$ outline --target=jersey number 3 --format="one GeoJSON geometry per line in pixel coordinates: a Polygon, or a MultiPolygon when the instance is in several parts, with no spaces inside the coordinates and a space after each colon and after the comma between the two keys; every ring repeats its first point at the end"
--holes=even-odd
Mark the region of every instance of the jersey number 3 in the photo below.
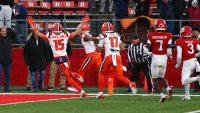
{"type": "Polygon", "coordinates": [[[54,40],[55,46],[55,50],[57,51],[65,49],[64,48],[64,44],[63,39],[59,39],[61,40],[54,40]]]}
{"type": "Polygon", "coordinates": [[[189,54],[193,54],[194,52],[194,48],[193,44],[188,44],[189,49],[188,52],[189,54]]]}

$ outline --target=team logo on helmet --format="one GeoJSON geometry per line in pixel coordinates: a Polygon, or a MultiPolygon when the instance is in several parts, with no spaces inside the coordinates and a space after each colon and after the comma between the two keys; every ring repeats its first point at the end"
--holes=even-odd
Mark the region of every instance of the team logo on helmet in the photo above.
{"type": "Polygon", "coordinates": [[[182,37],[192,37],[192,31],[191,27],[187,26],[185,26],[181,28],[180,35],[182,37]]]}
{"type": "Polygon", "coordinates": [[[167,26],[166,27],[166,22],[162,19],[157,19],[154,24],[155,30],[166,30],[167,26]]]}

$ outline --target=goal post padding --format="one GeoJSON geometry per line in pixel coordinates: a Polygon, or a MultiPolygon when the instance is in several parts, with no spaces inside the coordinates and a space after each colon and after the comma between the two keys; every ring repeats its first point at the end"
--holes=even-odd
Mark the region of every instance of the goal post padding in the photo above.
{"type": "Polygon", "coordinates": [[[122,19],[121,22],[123,41],[127,43],[129,43],[132,39],[136,38],[140,38],[145,40],[146,39],[146,35],[148,31],[153,29],[154,23],[156,19],[151,18],[146,16],[141,16],[134,18],[130,18],[122,19]]]}

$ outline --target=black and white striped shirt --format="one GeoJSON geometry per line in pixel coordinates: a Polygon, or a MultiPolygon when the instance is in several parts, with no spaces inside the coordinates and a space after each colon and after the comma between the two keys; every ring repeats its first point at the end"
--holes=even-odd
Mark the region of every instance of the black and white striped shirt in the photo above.
{"type": "Polygon", "coordinates": [[[127,52],[128,58],[128,62],[132,62],[131,59],[135,59],[133,60],[137,63],[143,63],[144,61],[148,61],[149,56],[150,52],[149,51],[146,47],[146,45],[142,43],[137,44],[133,44],[133,43],[129,45],[128,50],[128,54],[127,52]]]}

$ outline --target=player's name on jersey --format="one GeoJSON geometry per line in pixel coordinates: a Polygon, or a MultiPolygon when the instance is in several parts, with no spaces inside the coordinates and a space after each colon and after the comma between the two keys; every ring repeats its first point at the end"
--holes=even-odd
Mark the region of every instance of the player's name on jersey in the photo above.
{"type": "Polygon", "coordinates": [[[52,35],[51,38],[64,38],[66,36],[64,35],[52,35]]]}
{"type": "Polygon", "coordinates": [[[192,41],[185,41],[185,43],[193,43],[193,39],[192,41]]]}
{"type": "Polygon", "coordinates": [[[152,36],[152,39],[167,39],[167,36],[152,36]]]}

